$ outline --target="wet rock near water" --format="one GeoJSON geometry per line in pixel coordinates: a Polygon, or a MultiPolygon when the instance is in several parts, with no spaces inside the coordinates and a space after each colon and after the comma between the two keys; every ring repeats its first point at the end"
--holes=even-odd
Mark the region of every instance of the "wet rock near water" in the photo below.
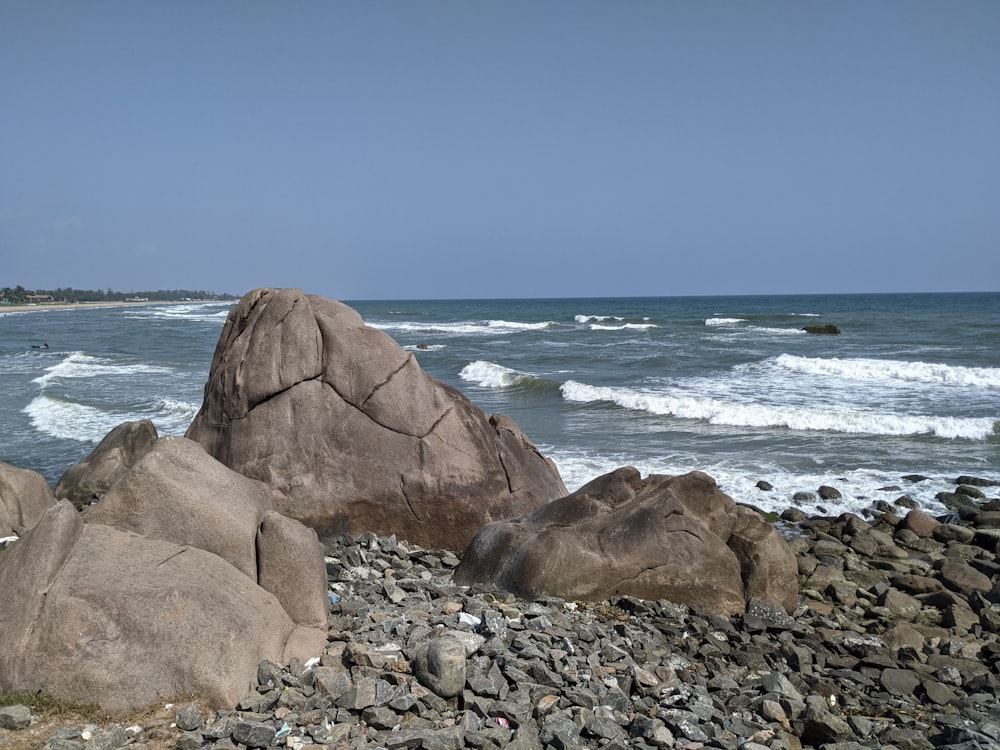
{"type": "Polygon", "coordinates": [[[427,750],[470,748],[709,748],[762,750],[955,747],[968,750],[1000,747],[1000,564],[996,557],[1000,518],[992,511],[935,517],[916,510],[864,519],[854,515],[784,521],[798,562],[801,595],[793,614],[753,599],[743,614],[730,617],[703,614],[669,602],[626,598],[586,603],[550,598],[528,601],[486,586],[460,587],[452,579],[459,556],[373,535],[326,544],[326,567],[332,603],[327,646],[319,661],[260,664],[255,685],[233,709],[208,713],[195,700],[174,707],[169,720],[156,724],[62,729],[44,745],[51,750],[96,750],[100,748],[423,748],[427,750]]]}
{"type": "Polygon", "coordinates": [[[809,325],[802,327],[802,330],[809,334],[826,335],[840,335],[841,331],[835,323],[824,323],[826,324],[809,325]]]}

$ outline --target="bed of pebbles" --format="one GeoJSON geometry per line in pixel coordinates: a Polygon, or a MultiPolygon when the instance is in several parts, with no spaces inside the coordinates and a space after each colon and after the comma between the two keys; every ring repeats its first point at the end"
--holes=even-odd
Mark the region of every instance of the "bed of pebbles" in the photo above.
{"type": "MultiPolygon", "coordinates": [[[[859,749],[1000,748],[1000,501],[959,492],[954,512],[936,519],[901,503],[881,506],[869,516],[809,517],[787,510],[782,521],[799,559],[800,607],[791,615],[754,601],[745,615],[728,618],[701,615],[677,604],[628,599],[591,603],[546,599],[524,602],[502,591],[455,586],[450,576],[459,559],[449,551],[418,549],[392,537],[367,536],[326,547],[332,605],[328,649],[318,663],[259,666],[257,686],[233,709],[209,713],[192,700],[171,706],[166,718],[152,723],[59,728],[39,744],[49,750],[296,748],[311,747],[447,750],[509,748],[720,748],[727,750],[859,749]]],[[[23,706],[0,711],[0,726],[28,725],[23,706]]]]}

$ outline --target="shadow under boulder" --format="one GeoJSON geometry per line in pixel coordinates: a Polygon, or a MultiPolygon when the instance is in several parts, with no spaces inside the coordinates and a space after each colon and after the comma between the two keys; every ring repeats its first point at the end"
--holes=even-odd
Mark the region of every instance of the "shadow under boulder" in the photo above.
{"type": "Polygon", "coordinates": [[[568,600],[601,600],[624,596],[681,603],[703,612],[726,615],[744,612],[748,600],[756,599],[791,612],[797,604],[798,574],[795,555],[779,533],[750,508],[740,506],[719,490],[713,478],[699,471],[680,476],[651,475],[644,481],[635,468],[626,467],[604,475],[575,492],[520,518],[492,523],[482,529],[465,552],[455,572],[456,583],[495,585],[523,598],[555,596],[568,600]]]}

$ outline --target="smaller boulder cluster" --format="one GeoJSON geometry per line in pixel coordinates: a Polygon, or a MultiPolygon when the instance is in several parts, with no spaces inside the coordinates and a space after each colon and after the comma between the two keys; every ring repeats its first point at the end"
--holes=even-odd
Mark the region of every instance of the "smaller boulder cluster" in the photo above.
{"type": "Polygon", "coordinates": [[[279,662],[321,654],[326,644],[327,586],[321,547],[314,531],[274,511],[267,486],[237,474],[211,458],[198,444],[181,438],[161,437],[104,494],[102,500],[80,512],[66,499],[54,504],[0,558],[0,591],[17,606],[0,607],[0,627],[5,645],[0,650],[0,690],[41,690],[79,701],[95,701],[115,716],[136,710],[169,694],[198,693],[213,707],[232,705],[251,683],[262,658],[279,662]]]}
{"type": "Polygon", "coordinates": [[[700,471],[677,476],[651,475],[644,480],[635,467],[624,467],[596,479],[575,492],[522,517],[494,522],[481,529],[465,552],[455,578],[460,583],[488,583],[527,598],[549,595],[567,599],[596,600],[621,595],[681,602],[707,612],[728,615],[744,611],[747,600],[756,598],[790,612],[796,607],[798,595],[794,555],[779,532],[751,508],[739,505],[719,489],[714,479],[700,471]]]}

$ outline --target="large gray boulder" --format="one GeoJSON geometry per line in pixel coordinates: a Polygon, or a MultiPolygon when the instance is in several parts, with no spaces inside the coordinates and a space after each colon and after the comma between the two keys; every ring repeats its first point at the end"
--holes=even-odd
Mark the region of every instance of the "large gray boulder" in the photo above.
{"type": "Polygon", "coordinates": [[[744,612],[747,600],[756,598],[790,612],[797,604],[797,564],[793,553],[778,532],[752,510],[740,506],[719,490],[714,480],[700,471],[674,477],[651,474],[645,481],[634,467],[624,467],[594,480],[575,492],[520,518],[495,522],[483,528],[465,552],[454,578],[460,584],[484,583],[504,588],[524,598],[555,596],[570,600],[600,600],[626,595],[653,600],[666,599],[708,613],[728,615],[744,612]]]}
{"type": "Polygon", "coordinates": [[[0,462],[0,539],[20,534],[34,526],[55,503],[55,498],[51,489],[41,474],[0,462]]]}
{"type": "Polygon", "coordinates": [[[382,332],[366,326],[357,312],[340,302],[290,289],[258,289],[246,295],[229,315],[214,356],[203,405],[186,434],[227,466],[276,490],[276,509],[315,528],[323,540],[371,531],[384,535],[392,533],[421,545],[461,549],[487,522],[525,514],[567,492],[553,463],[542,456],[512,420],[496,415],[490,418],[456,390],[428,376],[413,357],[382,332]]]}
{"type": "Polygon", "coordinates": [[[231,707],[250,689],[261,659],[285,664],[291,657],[306,659],[320,654],[324,645],[292,621],[276,598],[223,559],[201,549],[143,537],[100,524],[86,523],[68,501],[59,501],[42,520],[0,557],[0,587],[7,603],[0,611],[0,632],[4,632],[4,647],[0,649],[0,690],[41,690],[74,700],[97,704],[115,716],[140,709],[159,699],[179,694],[196,694],[214,708],[231,707]]]}
{"type": "Polygon", "coordinates": [[[0,689],[45,690],[65,697],[97,703],[114,715],[139,709],[162,697],[195,693],[216,707],[232,707],[253,683],[258,663],[264,659],[277,663],[320,656],[326,646],[328,601],[323,550],[314,531],[274,511],[267,486],[233,472],[208,455],[200,445],[183,438],[163,437],[98,502],[79,514],[67,500],[58,502],[37,525],[0,557],[0,587],[9,605],[0,609],[0,629],[6,641],[0,652],[0,689]]]}
{"type": "Polygon", "coordinates": [[[197,547],[218,555],[247,575],[257,579],[256,534],[266,511],[273,509],[270,490],[262,483],[249,479],[229,469],[207,454],[199,444],[182,438],[168,436],[159,439],[130,472],[108,491],[102,500],[82,511],[84,519],[91,523],[100,523],[149,537],[197,547]]]}
{"type": "Polygon", "coordinates": [[[215,554],[274,595],[297,624],[321,630],[325,636],[328,606],[326,569],[321,546],[315,531],[274,511],[268,486],[232,471],[207,454],[199,444],[181,437],[161,437],[131,471],[112,487],[101,501],[82,512],[86,523],[98,523],[154,539],[197,548],[215,554]]]}
{"type": "Polygon", "coordinates": [[[68,499],[79,509],[101,498],[110,487],[130,470],[153,445],[159,436],[151,420],[143,420],[122,423],[110,431],[88,456],[65,471],[56,486],[55,495],[57,499],[68,499]]]}

